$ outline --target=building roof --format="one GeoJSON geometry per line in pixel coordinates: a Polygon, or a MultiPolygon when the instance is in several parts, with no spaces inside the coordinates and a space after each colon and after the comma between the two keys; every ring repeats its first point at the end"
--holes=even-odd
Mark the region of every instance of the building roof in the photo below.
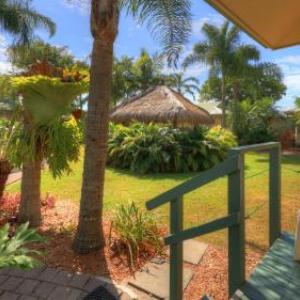
{"type": "Polygon", "coordinates": [[[210,115],[215,116],[222,115],[222,110],[218,107],[218,103],[217,102],[213,100],[211,100],[207,101],[199,102],[198,106],[204,109],[209,112],[210,115]]]}
{"type": "Polygon", "coordinates": [[[203,124],[208,125],[213,124],[213,120],[209,113],[204,109],[197,106],[180,94],[166,86],[163,85],[152,88],[147,91],[128,100],[125,100],[111,112],[111,120],[116,123],[120,123],[127,124],[131,122],[136,121],[148,123],[152,122],[159,123],[171,123],[175,125],[194,125],[203,124]]]}
{"type": "Polygon", "coordinates": [[[245,31],[264,46],[274,49],[286,47],[298,44],[300,43],[300,4],[299,0],[253,0],[249,1],[217,0],[205,0],[218,10],[225,16],[245,31]]]}

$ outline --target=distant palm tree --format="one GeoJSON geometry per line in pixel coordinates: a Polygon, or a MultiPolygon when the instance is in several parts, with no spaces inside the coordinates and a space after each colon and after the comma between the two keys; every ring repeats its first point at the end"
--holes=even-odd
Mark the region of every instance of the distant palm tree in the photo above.
{"type": "Polygon", "coordinates": [[[245,64],[254,58],[258,60],[259,54],[255,47],[248,45],[240,45],[240,30],[235,26],[230,26],[229,22],[225,21],[221,27],[205,23],[202,28],[202,32],[205,36],[205,40],[200,42],[195,45],[193,51],[184,61],[183,66],[185,67],[197,63],[202,63],[209,66],[209,70],[210,76],[220,76],[221,80],[221,94],[222,118],[222,126],[226,128],[226,93],[225,84],[226,80],[232,76],[235,77],[240,70],[245,70],[245,64]]]}
{"type": "Polygon", "coordinates": [[[55,34],[56,28],[55,23],[49,18],[39,13],[31,7],[31,0],[0,0],[0,28],[5,31],[12,35],[15,39],[16,43],[21,44],[29,44],[34,38],[34,30],[38,28],[44,28],[49,32],[51,36],[55,34]]]}
{"type": "Polygon", "coordinates": [[[196,94],[199,93],[199,81],[197,78],[193,77],[185,77],[183,72],[179,72],[181,73],[175,73],[171,75],[167,78],[166,83],[169,87],[173,88],[176,91],[181,94],[190,94],[194,99],[196,98],[196,94]]]}
{"type": "Polygon", "coordinates": [[[89,252],[104,247],[103,233],[101,229],[105,172],[109,118],[109,110],[112,97],[112,85],[113,51],[115,40],[118,35],[120,11],[122,9],[138,18],[139,21],[147,21],[150,28],[155,37],[164,45],[164,52],[170,62],[177,59],[182,46],[186,41],[191,29],[191,0],[95,0],[91,0],[91,32],[94,40],[91,63],[90,89],[86,121],[85,152],[83,178],[80,207],[79,222],[76,236],[72,247],[78,252],[83,253],[89,252]]]}

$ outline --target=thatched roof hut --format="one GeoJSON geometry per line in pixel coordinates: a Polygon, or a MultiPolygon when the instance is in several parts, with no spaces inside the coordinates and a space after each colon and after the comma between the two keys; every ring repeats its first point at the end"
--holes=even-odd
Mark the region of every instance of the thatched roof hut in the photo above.
{"type": "Polygon", "coordinates": [[[114,108],[111,114],[111,120],[116,123],[128,124],[134,121],[149,123],[153,122],[156,123],[170,123],[176,126],[191,126],[200,124],[209,125],[213,125],[213,119],[207,111],[197,106],[180,94],[166,86],[158,86],[128,100],[123,101],[121,104],[114,108]]]}

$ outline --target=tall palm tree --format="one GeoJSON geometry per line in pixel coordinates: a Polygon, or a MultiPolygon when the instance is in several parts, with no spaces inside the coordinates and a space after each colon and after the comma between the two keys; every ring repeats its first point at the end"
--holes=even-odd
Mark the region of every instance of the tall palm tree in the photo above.
{"type": "Polygon", "coordinates": [[[141,22],[147,20],[152,32],[164,46],[164,51],[170,62],[177,59],[183,43],[187,41],[190,30],[191,12],[191,0],[91,0],[91,32],[94,39],[91,64],[90,90],[86,122],[85,151],[84,168],[78,229],[73,245],[74,250],[80,253],[86,253],[100,248],[104,246],[103,234],[100,226],[102,219],[103,197],[108,133],[109,109],[111,98],[113,55],[114,42],[118,33],[120,9],[125,9],[128,13],[132,13],[141,22]]]}
{"type": "Polygon", "coordinates": [[[0,0],[0,28],[9,33],[13,36],[18,44],[27,44],[34,39],[34,33],[35,29],[39,28],[43,28],[49,32],[51,36],[55,34],[56,28],[55,23],[49,18],[39,13],[31,7],[31,0],[0,0]]]}
{"type": "Polygon", "coordinates": [[[240,80],[247,76],[251,76],[255,73],[257,73],[257,67],[251,64],[251,62],[259,60],[260,54],[256,47],[249,45],[240,45],[232,54],[231,61],[229,70],[229,74],[232,85],[233,96],[232,111],[232,130],[236,135],[238,132],[240,120],[239,105],[239,90],[240,80]]]}
{"type": "Polygon", "coordinates": [[[235,26],[230,26],[229,22],[225,21],[221,27],[213,25],[207,23],[203,25],[202,29],[205,39],[194,46],[193,51],[184,61],[183,65],[186,67],[192,64],[198,63],[202,63],[209,66],[209,72],[211,76],[220,76],[221,80],[221,94],[222,118],[222,126],[226,128],[226,94],[225,83],[228,78],[233,75],[234,77],[240,67],[238,63],[241,63],[247,61],[243,56],[251,52],[252,46],[240,44],[240,30],[235,26]]]}
{"type": "Polygon", "coordinates": [[[197,93],[199,93],[199,81],[197,78],[190,76],[192,77],[185,77],[183,72],[179,72],[181,73],[175,73],[171,75],[168,77],[166,82],[168,86],[169,86],[181,94],[188,94],[192,96],[195,100],[196,94],[197,93]]]}

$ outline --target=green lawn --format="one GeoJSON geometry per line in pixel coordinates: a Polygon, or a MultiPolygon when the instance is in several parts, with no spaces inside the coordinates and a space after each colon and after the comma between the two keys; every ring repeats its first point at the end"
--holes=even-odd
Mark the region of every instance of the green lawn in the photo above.
{"type": "MultiPolygon", "coordinates": [[[[159,194],[194,176],[196,174],[181,174],[153,175],[141,176],[109,169],[106,173],[105,202],[105,213],[109,213],[116,204],[133,201],[143,208],[146,201],[159,194]]],[[[248,154],[246,158],[246,211],[252,215],[247,221],[247,240],[259,246],[267,246],[268,207],[267,203],[268,189],[268,162],[267,155],[261,154],[248,154]]],[[[185,226],[198,225],[213,219],[226,215],[227,207],[227,178],[222,178],[187,195],[184,202],[185,216],[185,226]]],[[[283,226],[284,230],[294,231],[297,211],[300,207],[299,199],[300,195],[300,157],[286,155],[283,159],[282,174],[282,206],[283,226]]],[[[54,180],[48,171],[44,172],[42,178],[42,193],[48,192],[60,199],[79,202],[80,196],[82,169],[82,162],[74,164],[72,173],[58,180],[54,180]]],[[[203,237],[207,241],[220,245],[226,245],[226,230],[203,237]]],[[[165,207],[155,212],[162,222],[168,223],[168,204],[165,207]]],[[[19,191],[19,182],[9,187],[8,191],[19,191]]]]}

